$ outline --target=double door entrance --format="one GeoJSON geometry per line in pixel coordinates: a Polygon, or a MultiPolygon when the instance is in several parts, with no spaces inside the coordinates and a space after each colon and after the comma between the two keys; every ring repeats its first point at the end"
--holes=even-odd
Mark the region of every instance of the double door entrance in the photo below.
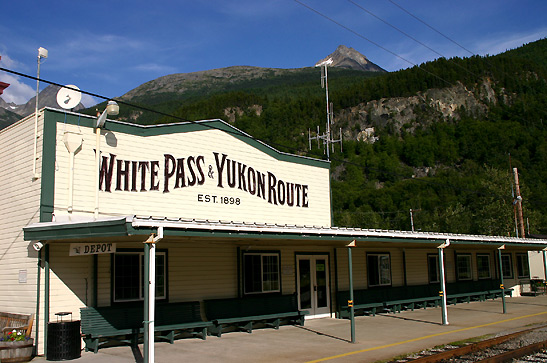
{"type": "Polygon", "coordinates": [[[297,255],[297,285],[299,308],[301,310],[308,310],[310,313],[309,318],[330,317],[330,303],[329,276],[328,255],[297,255]]]}

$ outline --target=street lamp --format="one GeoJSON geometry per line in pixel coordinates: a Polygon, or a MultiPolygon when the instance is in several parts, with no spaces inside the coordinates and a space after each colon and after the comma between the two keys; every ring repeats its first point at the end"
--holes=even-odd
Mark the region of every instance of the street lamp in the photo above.
{"type": "Polygon", "coordinates": [[[97,220],[99,213],[99,198],[100,176],[100,139],[101,129],[105,124],[107,115],[119,115],[119,105],[115,101],[111,100],[107,102],[107,106],[103,112],[98,117],[95,124],[96,142],[96,150],[95,167],[96,171],[95,198],[95,203],[94,216],[97,220]]]}
{"type": "Polygon", "coordinates": [[[103,127],[106,121],[107,114],[108,115],[118,115],[119,113],[119,106],[115,101],[109,100],[106,108],[98,118],[96,122],[96,126],[94,126],[98,129],[103,127]]]}
{"type": "Polygon", "coordinates": [[[39,97],[39,88],[40,70],[41,60],[42,58],[46,59],[48,56],[48,50],[42,47],[38,48],[37,65],[37,75],[36,98],[35,109],[34,146],[33,172],[33,179],[37,179],[38,177],[36,170],[37,147],[38,127],[38,119],[39,97]]]}

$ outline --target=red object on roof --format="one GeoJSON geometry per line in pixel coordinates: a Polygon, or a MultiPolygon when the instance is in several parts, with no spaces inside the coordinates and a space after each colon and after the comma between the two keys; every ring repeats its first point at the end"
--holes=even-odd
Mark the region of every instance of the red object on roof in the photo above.
{"type": "MultiPolygon", "coordinates": [[[[0,95],[4,93],[3,92],[10,84],[3,82],[0,81],[0,95]]],[[[1,61],[1,57],[0,55],[0,59],[1,61]]]]}
{"type": "Polygon", "coordinates": [[[4,82],[0,82],[0,95],[4,93],[3,92],[10,84],[4,82]]]}

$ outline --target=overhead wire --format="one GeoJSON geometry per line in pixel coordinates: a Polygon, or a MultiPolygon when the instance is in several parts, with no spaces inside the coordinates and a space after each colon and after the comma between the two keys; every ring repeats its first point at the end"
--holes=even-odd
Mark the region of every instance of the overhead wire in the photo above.
{"type": "MultiPolygon", "coordinates": [[[[198,122],[147,107],[135,104],[115,98],[107,97],[81,89],[77,90],[46,79],[40,78],[41,82],[56,86],[74,90],[93,97],[104,100],[114,100],[118,103],[145,111],[154,113],[165,117],[169,117],[181,121],[196,124],[211,129],[222,131],[235,136],[242,136],[254,141],[267,145],[288,150],[296,154],[302,153],[302,150],[289,146],[270,141],[266,142],[244,132],[243,133],[233,130],[222,130],[212,125],[198,122]]],[[[408,178],[408,175],[364,165],[331,155],[331,161],[339,162],[344,164],[353,165],[365,170],[381,172],[402,179],[416,181],[440,187],[445,187],[462,192],[478,195],[488,195],[502,199],[508,199],[498,195],[461,187],[453,185],[420,178],[408,178]]],[[[36,77],[1,67],[0,70],[29,79],[38,80],[36,77]]],[[[321,158],[325,155],[321,153],[309,151],[305,151],[306,157],[312,157],[321,158]]]]}
{"type": "Polygon", "coordinates": [[[361,5],[352,0],[347,1],[351,3],[362,10],[394,29],[415,42],[419,44],[438,55],[446,59],[453,64],[462,69],[473,76],[478,77],[477,75],[470,71],[468,69],[442,54],[409,34],[375,14],[361,5]]]}
{"type": "Polygon", "coordinates": [[[415,63],[392,51],[388,49],[376,42],[370,39],[356,31],[346,26],[332,18],[299,0],[293,0],[297,3],[307,8],[311,11],[335,24],[359,37],[365,40],[379,48],[408,63],[413,66],[445,83],[452,86],[452,83],[433,73],[421,67],[415,63]]]}
{"type": "Polygon", "coordinates": [[[387,0],[409,15],[417,20],[429,28],[445,38],[459,47],[467,52],[472,55],[475,55],[475,53],[469,50],[460,44],[444,34],[421,19],[416,16],[406,9],[394,1],[392,0],[387,0]]]}
{"type": "MultiPolygon", "coordinates": [[[[389,53],[427,73],[441,80],[449,85],[453,85],[451,83],[439,76],[428,71],[409,60],[390,50],[366,37],[354,30],[346,26],[323,13],[299,0],[294,0],[294,1],[333,23],[367,41],[372,44],[389,53]]],[[[352,0],[348,0],[348,1],[386,24],[421,45],[432,51],[441,57],[446,58],[445,56],[393,25],[352,0]]],[[[391,0],[388,0],[411,16],[415,18],[433,30],[471,54],[474,55],[474,53],[459,44],[414,15],[391,0]]],[[[451,62],[461,68],[468,73],[478,78],[478,76],[464,67],[449,59],[447,59],[451,62]]],[[[498,195],[494,195],[490,195],[504,200],[509,198],[498,195]]],[[[469,192],[474,192],[479,195],[483,194],[482,192],[467,190],[469,192]]],[[[414,179],[412,180],[426,181],[422,179],[414,179]]],[[[426,182],[431,183],[431,180],[426,182]]],[[[492,65],[488,62],[491,67],[492,65]]]]}

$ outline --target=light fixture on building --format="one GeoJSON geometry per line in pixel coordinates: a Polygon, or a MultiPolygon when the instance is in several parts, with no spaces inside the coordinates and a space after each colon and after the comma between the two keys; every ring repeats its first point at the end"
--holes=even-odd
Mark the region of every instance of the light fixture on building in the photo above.
{"type": "Polygon", "coordinates": [[[119,106],[115,101],[109,100],[111,101],[108,101],[106,109],[103,112],[98,118],[96,124],[95,128],[101,128],[105,125],[107,115],[118,115],[119,113],[119,106]]]}

